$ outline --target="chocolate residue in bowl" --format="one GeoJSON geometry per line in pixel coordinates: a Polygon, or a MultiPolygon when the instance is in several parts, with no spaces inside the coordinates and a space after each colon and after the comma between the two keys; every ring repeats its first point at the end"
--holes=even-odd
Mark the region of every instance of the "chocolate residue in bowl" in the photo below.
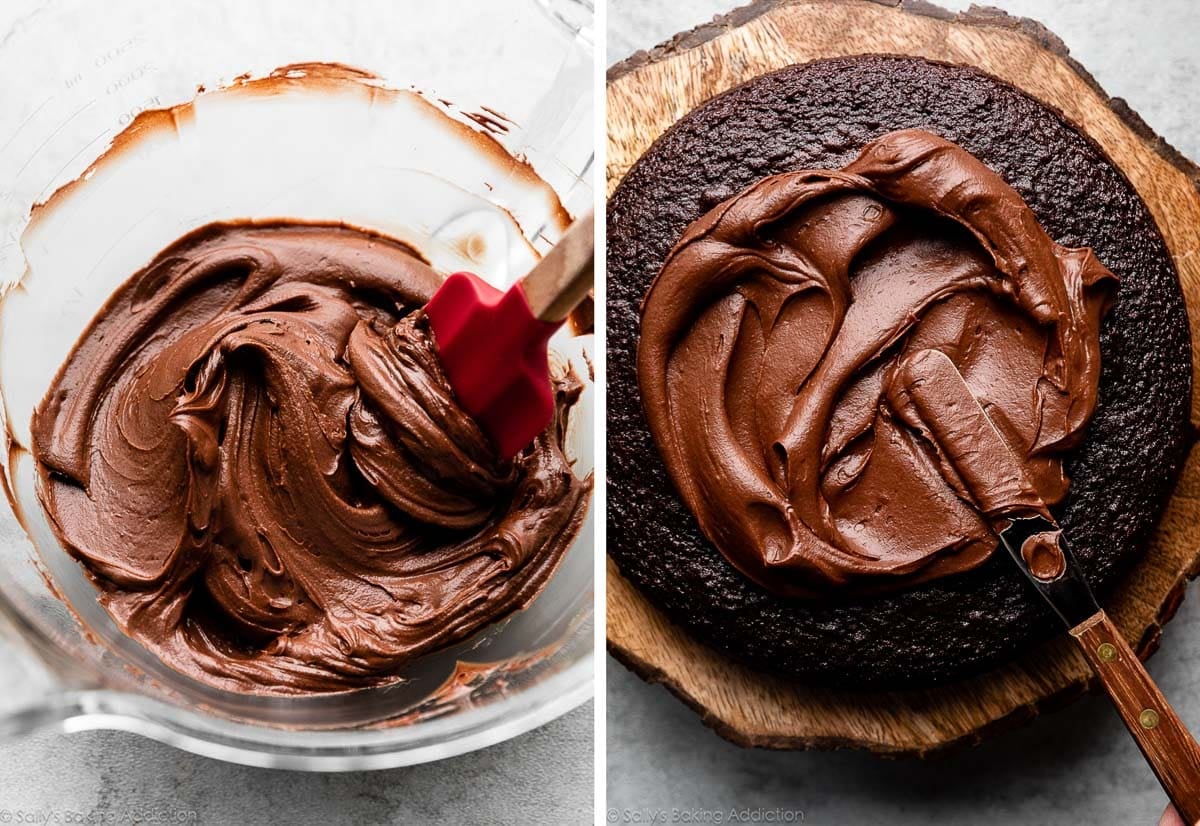
{"type": "Polygon", "coordinates": [[[533,445],[512,461],[500,461],[478,426],[455,403],[419,310],[442,279],[407,246],[379,235],[340,225],[240,222],[208,225],[178,240],[115,292],[82,336],[33,415],[33,451],[42,481],[41,500],[62,543],[87,569],[101,590],[102,603],[122,628],[178,671],[219,687],[267,693],[323,692],[385,684],[412,658],[458,641],[529,602],[540,592],[581,525],[592,481],[574,476],[563,446],[565,419],[582,386],[572,374],[556,378],[558,416],[533,445]]]}

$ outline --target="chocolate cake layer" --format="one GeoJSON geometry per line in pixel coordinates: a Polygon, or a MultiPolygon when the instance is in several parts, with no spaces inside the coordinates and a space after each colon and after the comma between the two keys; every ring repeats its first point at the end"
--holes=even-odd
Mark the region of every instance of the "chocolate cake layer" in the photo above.
{"type": "Polygon", "coordinates": [[[770,592],[741,573],[708,541],[671,480],[647,426],[636,371],[641,305],[649,286],[690,223],[766,176],[806,169],[838,169],[850,163],[869,142],[897,129],[924,129],[955,143],[987,165],[1022,197],[1051,238],[1064,247],[1088,247],[1119,280],[1115,301],[1101,324],[1099,401],[1081,441],[1066,458],[1069,493],[1055,509],[1091,582],[1103,598],[1140,553],[1169,493],[1191,438],[1187,419],[1191,390],[1190,338],[1178,278],[1154,221],[1133,188],[1096,145],[1062,116],[1007,84],[972,69],[911,58],[874,56],[828,60],[785,69],[733,89],[696,109],[659,138],[623,180],[609,203],[609,500],[608,549],[624,575],[676,621],[717,649],[758,669],[854,686],[897,687],[945,680],[985,669],[1055,632],[1049,614],[1002,554],[965,573],[938,578],[889,595],[844,594],[823,599],[770,592]]]}

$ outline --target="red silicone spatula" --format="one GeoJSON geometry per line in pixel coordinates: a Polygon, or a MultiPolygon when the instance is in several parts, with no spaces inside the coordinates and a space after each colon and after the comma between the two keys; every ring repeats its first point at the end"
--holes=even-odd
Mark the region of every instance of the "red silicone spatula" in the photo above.
{"type": "Polygon", "coordinates": [[[555,413],[546,342],[592,288],[594,259],[593,216],[590,212],[570,226],[560,240],[528,274],[504,293],[471,273],[461,272],[449,276],[425,307],[441,362],[454,393],[465,410],[475,417],[502,457],[511,457],[528,445],[549,423],[555,413]]]}

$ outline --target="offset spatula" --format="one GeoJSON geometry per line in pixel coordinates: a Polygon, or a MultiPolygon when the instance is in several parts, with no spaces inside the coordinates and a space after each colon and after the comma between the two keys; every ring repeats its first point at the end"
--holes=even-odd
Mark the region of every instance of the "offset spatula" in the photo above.
{"type": "Polygon", "coordinates": [[[913,409],[935,443],[971,491],[1018,568],[1060,618],[1090,664],[1166,793],[1188,824],[1200,824],[1200,747],[1167,701],[1115,625],[1097,603],[1046,504],[1040,500],[1017,461],[952,362],[942,352],[927,350],[907,359],[897,372],[900,401],[913,409]]]}
{"type": "Polygon", "coordinates": [[[462,272],[449,276],[424,308],[443,368],[460,405],[476,419],[503,457],[511,457],[528,445],[552,421],[555,405],[549,373],[547,342],[592,288],[594,263],[593,216],[590,212],[570,226],[556,245],[519,281],[504,293],[472,273],[462,272]]]}

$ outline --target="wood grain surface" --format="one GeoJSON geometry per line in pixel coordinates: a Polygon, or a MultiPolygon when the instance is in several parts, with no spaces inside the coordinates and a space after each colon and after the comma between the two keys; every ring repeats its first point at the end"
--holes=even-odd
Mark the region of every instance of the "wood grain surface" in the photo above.
{"type": "Polygon", "coordinates": [[[1113,702],[1131,735],[1186,823],[1200,824],[1200,747],[1146,671],[1118,629],[1103,610],[1069,631],[1113,702]]]}
{"type": "Polygon", "coordinates": [[[559,240],[521,281],[527,302],[534,317],[542,321],[556,323],[565,319],[588,295],[592,288],[594,279],[594,214],[590,210],[571,225],[559,240]]]}
{"type": "MultiPolygon", "coordinates": [[[[872,53],[906,54],[979,67],[1060,110],[1095,139],[1133,183],[1154,215],[1178,268],[1192,324],[1193,350],[1200,338],[1196,310],[1200,294],[1200,170],[1155,135],[1120,99],[1110,99],[1053,34],[1036,23],[978,7],[957,16],[924,2],[857,0],[761,0],[617,65],[608,72],[608,194],[661,132],[703,101],[746,80],[781,67],[825,57],[872,53]]],[[[1005,667],[969,680],[929,690],[867,693],[834,692],[757,674],[712,652],[674,625],[623,578],[610,558],[607,565],[607,633],[610,653],[648,681],[662,683],[694,709],[721,735],[740,745],[779,748],[866,748],[881,754],[918,755],[979,740],[1083,694],[1095,677],[1067,634],[1005,667]]],[[[1114,624],[1143,659],[1157,648],[1163,624],[1172,617],[1200,560],[1200,456],[1194,449],[1147,553],[1106,607],[1114,624]]],[[[1191,422],[1200,421],[1194,399],[1191,422]]]]}

